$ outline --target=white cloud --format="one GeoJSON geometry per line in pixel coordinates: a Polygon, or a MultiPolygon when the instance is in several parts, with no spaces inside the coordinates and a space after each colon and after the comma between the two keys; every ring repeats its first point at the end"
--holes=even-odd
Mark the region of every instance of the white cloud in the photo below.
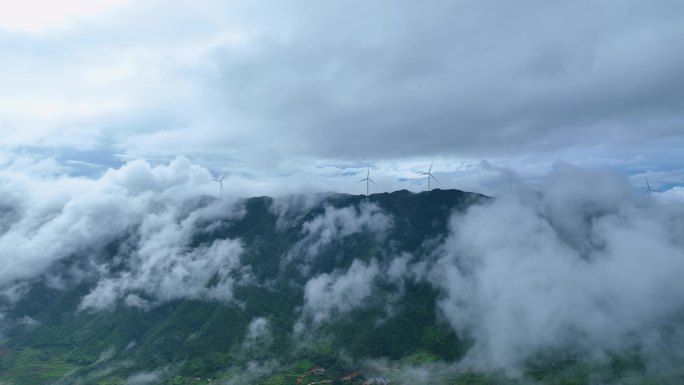
{"type": "Polygon", "coordinates": [[[134,374],[130,376],[126,379],[126,385],[137,385],[154,384],[158,383],[163,377],[167,375],[167,371],[160,369],[155,371],[147,372],[142,372],[134,374]]]}
{"type": "Polygon", "coordinates": [[[43,177],[58,176],[66,173],[69,169],[59,164],[53,157],[38,156],[34,154],[8,153],[0,152],[0,165],[6,173],[10,172],[14,174],[20,174],[38,177],[43,177]]]}
{"type": "Polygon", "coordinates": [[[684,187],[677,186],[662,192],[653,194],[658,198],[668,201],[675,201],[684,202],[684,187]]]}
{"type": "Polygon", "coordinates": [[[256,317],[249,323],[243,344],[243,346],[248,347],[253,347],[260,341],[270,342],[270,324],[267,318],[260,317],[256,317]]]}
{"type": "MultiPolygon", "coordinates": [[[[130,269],[111,278],[105,278],[99,281],[97,287],[83,298],[81,308],[99,310],[113,305],[117,299],[125,297],[129,305],[140,306],[140,304],[127,296],[129,292],[140,292],[160,302],[183,298],[198,299],[213,299],[226,301],[232,299],[232,288],[235,280],[229,275],[239,268],[239,259],[242,249],[239,241],[225,240],[214,241],[210,247],[200,247],[187,251],[182,250],[187,245],[167,244],[171,239],[155,239],[160,234],[154,234],[150,240],[140,245],[139,255],[131,255],[130,269]],[[215,278],[216,282],[211,287],[210,284],[215,278]]],[[[183,236],[176,232],[175,236],[183,236]]]]}
{"type": "MultiPolygon", "coordinates": [[[[579,169],[559,162],[549,175],[534,183],[540,190],[517,189],[519,195],[504,194],[498,199],[452,217],[450,233],[437,253],[412,264],[413,256],[402,254],[385,263],[354,260],[350,268],[312,277],[305,285],[301,324],[317,324],[365,304],[373,296],[374,284],[379,279],[400,284],[407,279],[429,279],[445,294],[438,306],[455,330],[473,336],[475,343],[466,360],[475,365],[500,368],[518,364],[536,349],[569,345],[588,350],[606,350],[657,339],[658,331],[680,309],[684,284],[678,275],[684,268],[684,228],[679,186],[653,196],[663,199],[650,199],[617,173],[579,169]]],[[[67,288],[71,280],[91,279],[95,286],[80,304],[85,309],[102,309],[118,303],[145,309],[164,301],[185,298],[231,300],[233,287],[250,277],[238,261],[243,247],[239,239],[217,239],[198,245],[193,243],[195,233],[244,216],[244,207],[230,196],[250,182],[249,175],[231,173],[226,182],[227,195],[222,202],[214,199],[218,190],[209,171],[181,157],[166,164],[154,165],[138,159],[93,179],[68,177],[54,160],[13,153],[0,160],[0,291],[14,300],[22,295],[25,282],[43,276],[50,287],[67,288]],[[54,275],[53,266],[80,257],[83,263],[63,275],[54,275]],[[101,250],[113,242],[120,246],[119,253],[107,254],[101,250]]],[[[340,207],[324,206],[320,214],[303,223],[302,241],[289,252],[290,261],[308,263],[337,241],[355,234],[371,234],[382,240],[395,219],[374,204],[364,202],[356,206],[340,207]]],[[[276,198],[271,209],[282,222],[303,220],[301,215],[319,204],[325,195],[276,198]]],[[[481,174],[482,185],[493,185],[506,167],[466,162],[445,170],[481,174]]],[[[393,168],[408,177],[421,165],[408,161],[397,165],[382,163],[376,168],[387,176],[393,168]]],[[[255,318],[250,325],[246,342],[269,333],[266,318],[255,318]]],[[[364,165],[343,164],[354,178],[364,165]]],[[[324,162],[309,167],[321,167],[328,177],[334,167],[324,162]]],[[[278,186],[279,182],[258,182],[262,185],[278,186]]],[[[388,295],[388,303],[399,299],[388,295]]]]}
{"type": "Polygon", "coordinates": [[[539,194],[504,197],[452,218],[450,234],[439,253],[440,259],[432,268],[432,280],[446,295],[439,303],[440,309],[456,330],[473,336],[475,343],[465,362],[487,368],[507,368],[519,364],[537,349],[569,346],[590,351],[618,349],[637,343],[649,345],[658,340],[658,330],[682,310],[681,302],[684,284],[679,275],[684,267],[684,227],[679,219],[684,215],[684,207],[679,204],[660,204],[635,195],[625,180],[607,172],[581,170],[560,164],[542,183],[544,187],[539,194]]]}
{"type": "Polygon", "coordinates": [[[1,12],[0,17],[0,29],[6,29],[12,31],[30,33],[37,33],[56,28],[64,28],[76,20],[95,16],[100,13],[121,7],[127,4],[129,0],[62,0],[58,2],[41,0],[27,0],[19,2],[7,0],[1,0],[0,5],[1,12]]]}
{"type": "Polygon", "coordinates": [[[334,312],[343,313],[348,312],[362,304],[372,294],[373,282],[379,271],[378,263],[374,260],[366,264],[355,259],[351,266],[346,272],[336,271],[330,274],[322,274],[308,281],[305,287],[304,301],[304,315],[310,318],[315,325],[330,318],[334,312]]]}
{"type": "Polygon", "coordinates": [[[0,39],[0,134],[6,147],[42,146],[54,151],[77,148],[118,154],[126,159],[160,159],[183,154],[210,168],[229,167],[251,177],[240,181],[248,195],[269,194],[298,185],[303,192],[313,185],[326,190],[361,192],[347,183],[309,181],[320,174],[308,172],[312,162],[345,160],[384,162],[397,165],[377,187],[384,191],[405,187],[417,190],[424,188],[407,164],[442,157],[440,187],[455,187],[487,192],[490,185],[480,178],[463,177],[482,158],[538,169],[556,157],[578,164],[668,168],[682,160],[682,115],[677,108],[682,100],[680,67],[684,58],[675,48],[681,34],[681,4],[675,0],[660,0],[646,6],[635,0],[607,2],[590,9],[566,1],[547,6],[529,0],[515,6],[468,1],[457,2],[439,1],[420,8],[409,1],[384,1],[352,6],[341,0],[324,6],[287,1],[276,6],[259,1],[93,1],[75,0],[53,1],[3,2],[0,28],[12,30],[0,39]]]}
{"type": "Polygon", "coordinates": [[[239,266],[239,258],[242,248],[240,240],[216,239],[212,243],[191,247],[192,237],[200,224],[209,228],[218,221],[234,219],[244,214],[242,205],[227,198],[221,201],[207,199],[207,193],[214,192],[210,173],[181,157],[165,165],[153,166],[143,161],[133,161],[116,170],[110,170],[97,180],[60,176],[49,179],[8,171],[0,173],[5,191],[0,200],[3,215],[0,224],[0,287],[4,289],[15,287],[16,283],[47,275],[47,282],[54,288],[65,288],[70,280],[98,279],[97,287],[83,299],[84,308],[104,308],[123,298],[126,305],[144,307],[158,302],[179,298],[210,298],[228,300],[232,297],[232,283],[242,275],[230,276],[239,266]],[[71,263],[72,267],[60,270],[59,277],[49,269],[56,263],[71,263]],[[118,255],[109,255],[105,248],[113,243],[120,246],[118,255]]]}
{"type": "Polygon", "coordinates": [[[278,216],[277,223],[277,228],[282,228],[288,224],[298,220],[310,210],[332,194],[300,194],[288,195],[280,197],[275,197],[273,202],[270,208],[272,212],[278,216]]]}
{"type": "Polygon", "coordinates": [[[28,316],[24,316],[17,321],[19,324],[24,325],[30,327],[36,326],[41,324],[42,323],[28,316]]]}
{"type": "Polygon", "coordinates": [[[330,206],[326,206],[324,213],[303,224],[303,232],[306,236],[299,246],[306,248],[306,259],[310,260],[316,256],[322,248],[328,245],[335,240],[357,233],[364,231],[371,233],[380,235],[391,226],[391,218],[387,215],[374,203],[362,202],[358,207],[352,206],[337,208],[330,206]]]}

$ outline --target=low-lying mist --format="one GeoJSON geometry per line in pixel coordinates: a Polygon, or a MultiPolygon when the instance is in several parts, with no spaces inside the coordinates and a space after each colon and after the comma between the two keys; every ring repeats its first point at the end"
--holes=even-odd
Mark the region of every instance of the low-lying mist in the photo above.
{"type": "Polygon", "coordinates": [[[599,354],[604,351],[637,348],[646,351],[671,348],[676,339],[668,325],[681,325],[684,313],[684,207],[678,203],[657,201],[634,193],[623,177],[609,172],[585,170],[559,163],[535,191],[522,190],[517,194],[506,195],[469,209],[465,215],[452,217],[450,233],[437,251],[430,279],[443,293],[438,308],[456,330],[472,336],[474,345],[464,360],[464,364],[485,368],[506,368],[520,364],[531,354],[541,349],[569,348],[587,354],[599,354]]]}
{"type": "MultiPolygon", "coordinates": [[[[210,235],[248,215],[246,200],[206,195],[212,179],[208,171],[180,157],[167,165],[154,166],[136,160],[95,180],[72,178],[39,180],[3,175],[0,197],[0,287],[5,308],[21,298],[31,284],[39,281],[56,290],[66,290],[84,281],[91,284],[80,300],[79,311],[98,312],[124,306],[148,311],[166,302],[183,299],[231,302],[236,285],[251,285],[267,289],[281,277],[299,293],[296,321],[283,327],[264,314],[253,318],[239,344],[247,350],[263,339],[273,342],[272,331],[287,328],[292,336],[301,336],[357,309],[381,304],[382,316],[373,323],[374,328],[395,316],[409,285],[429,284],[438,294],[433,311],[439,320],[472,344],[458,363],[438,363],[432,372],[448,373],[452,370],[471,370],[517,372],[531,357],[548,351],[599,360],[612,352],[637,351],[652,359],[652,368],[665,364],[663,358],[684,356],[684,335],[680,332],[684,319],[684,205],[676,199],[662,199],[635,191],[624,176],[609,171],[580,169],[560,162],[536,186],[517,185],[513,192],[476,202],[464,210],[451,212],[449,221],[410,252],[401,248],[395,231],[402,213],[369,201],[338,207],[327,201],[335,194],[275,198],[270,204],[276,234],[287,234],[293,241],[273,258],[274,277],[259,279],[244,258],[254,234],[210,235]],[[345,260],[334,248],[351,241],[374,244],[362,258],[357,256],[324,271],[314,268],[324,255],[333,262],[345,260]]],[[[425,368],[410,368],[411,378],[422,378],[425,368]]],[[[148,373],[135,379],[145,381],[148,373]]]]}

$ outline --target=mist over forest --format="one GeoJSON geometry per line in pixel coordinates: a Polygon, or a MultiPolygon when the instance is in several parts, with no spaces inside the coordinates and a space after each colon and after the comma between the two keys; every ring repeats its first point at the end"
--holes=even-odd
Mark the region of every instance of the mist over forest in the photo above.
{"type": "Polygon", "coordinates": [[[498,376],[490,381],[545,381],[533,369],[546,359],[568,369],[565,375],[599,383],[666,374],[668,381],[684,374],[678,369],[684,346],[682,336],[684,281],[679,278],[684,268],[684,203],[633,189],[626,178],[615,172],[585,169],[559,162],[536,186],[517,185],[495,197],[455,190],[401,191],[364,196],[332,193],[250,198],[204,194],[213,179],[207,170],[179,157],[170,163],[155,166],[137,160],[94,179],[67,177],[50,180],[3,174],[2,219],[0,238],[3,366],[21,361],[28,350],[42,351],[48,362],[62,360],[67,380],[82,383],[118,378],[127,383],[158,383],[210,376],[226,383],[253,383],[307,361],[342,371],[382,372],[379,367],[398,367],[390,377],[395,381],[447,381],[466,373],[498,376]],[[625,360],[625,370],[609,369],[625,360]]]}

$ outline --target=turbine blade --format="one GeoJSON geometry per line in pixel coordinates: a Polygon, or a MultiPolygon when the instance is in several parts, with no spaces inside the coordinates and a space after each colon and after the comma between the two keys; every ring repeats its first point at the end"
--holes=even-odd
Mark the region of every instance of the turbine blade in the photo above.
{"type": "Polygon", "coordinates": [[[367,179],[363,179],[359,181],[358,180],[357,184],[362,182],[366,180],[367,179]]]}
{"type": "Polygon", "coordinates": [[[228,172],[225,172],[221,178],[220,181],[222,181],[228,174],[228,172]]]}
{"type": "Polygon", "coordinates": [[[368,179],[371,183],[376,184],[372,179],[368,179]]]}
{"type": "Polygon", "coordinates": [[[431,178],[432,176],[432,180],[433,178],[437,183],[437,179],[431,174],[429,174],[431,178]]]}
{"type": "Polygon", "coordinates": [[[431,172],[431,169],[433,165],[433,163],[432,161],[428,172],[431,172]]]}

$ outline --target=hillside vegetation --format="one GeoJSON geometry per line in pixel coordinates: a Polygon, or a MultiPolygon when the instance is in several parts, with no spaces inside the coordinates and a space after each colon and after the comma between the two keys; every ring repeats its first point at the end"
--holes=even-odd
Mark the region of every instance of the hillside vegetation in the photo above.
{"type": "Polygon", "coordinates": [[[195,284],[178,263],[151,270],[147,280],[155,283],[155,275],[180,275],[186,292],[169,294],[162,280],[153,290],[141,285],[123,285],[130,280],[144,229],[134,227],[105,244],[89,247],[53,265],[48,273],[23,285],[17,298],[5,300],[0,357],[0,384],[125,384],[161,383],[168,384],[245,383],[263,384],[370,383],[379,381],[460,384],[525,383],[586,384],[601,382],[643,384],[684,380],[682,370],[670,369],[649,373],[639,345],[605,352],[602,356],[590,356],[578,346],[547,349],[521,359],[517,369],[495,368],[489,371],[476,363],[459,363],[476,342],[473,335],[452,325],[443,312],[444,291],[432,282],[430,269],[451,230],[449,223],[474,205],[488,204],[490,198],[456,190],[416,193],[405,191],[373,195],[369,197],[344,195],[296,196],[277,199],[262,197],[225,202],[204,198],[191,202],[175,215],[178,225],[199,209],[226,210],[193,221],[192,232],[183,247],[186,257],[203,269],[210,269],[207,280],[195,284]],[[236,264],[205,264],[202,254],[192,250],[209,250],[222,240],[236,240],[241,244],[236,264]],[[93,300],[95,294],[102,295],[102,276],[95,272],[106,270],[107,282],[120,284],[104,299],[93,300]],[[315,367],[325,368],[325,373],[312,373],[315,367]]]}

